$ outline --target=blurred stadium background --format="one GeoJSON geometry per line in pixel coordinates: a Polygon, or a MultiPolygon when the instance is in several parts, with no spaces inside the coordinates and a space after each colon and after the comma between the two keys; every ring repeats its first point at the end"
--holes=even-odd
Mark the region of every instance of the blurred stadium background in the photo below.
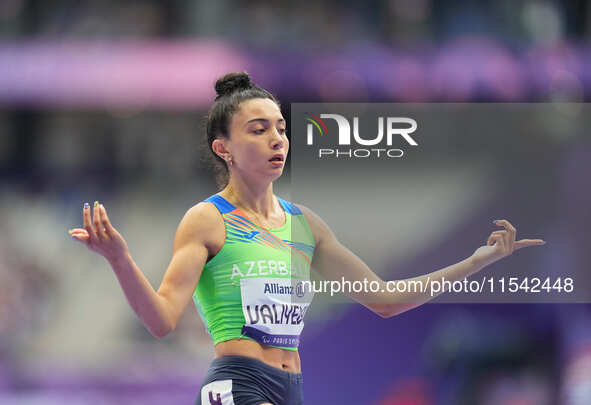
{"type": "MultiPolygon", "coordinates": [[[[216,191],[211,173],[201,158],[202,119],[214,96],[213,81],[227,71],[245,70],[280,98],[287,116],[291,102],[522,102],[583,103],[591,96],[591,6],[588,1],[517,0],[477,1],[393,0],[292,2],[288,1],[57,1],[1,0],[0,5],[0,404],[126,404],[193,403],[214,350],[193,306],[188,307],[177,330],[162,340],[152,338],[130,309],[106,261],[70,240],[66,230],[80,225],[82,203],[100,200],[109,210],[111,219],[127,240],[135,260],[157,289],[170,256],[174,231],[187,208],[216,191]]],[[[306,404],[416,405],[579,405],[591,403],[591,315],[588,304],[426,305],[385,322],[358,305],[341,305],[337,315],[311,324],[304,333],[302,350],[306,404]]],[[[548,239],[550,249],[535,264],[555,271],[588,270],[591,263],[588,245],[591,193],[588,183],[591,157],[587,132],[570,137],[540,137],[534,142],[515,142],[509,152],[513,166],[496,180],[495,194],[477,206],[486,221],[490,202],[518,194],[522,211],[511,210],[511,200],[502,212],[527,215],[530,230],[548,239]],[[532,196],[519,180],[519,173],[532,173],[514,157],[535,155],[545,171],[532,196]]],[[[453,195],[442,200],[453,221],[421,248],[398,252],[395,262],[424,273],[454,262],[474,248],[473,216],[451,211],[453,195]]],[[[349,244],[359,253],[372,248],[366,237],[349,244]]],[[[288,175],[278,183],[277,192],[289,194],[288,175]]],[[[479,148],[477,140],[464,146],[463,155],[479,148]]],[[[340,229],[343,240],[350,240],[347,229],[340,229]]]]}

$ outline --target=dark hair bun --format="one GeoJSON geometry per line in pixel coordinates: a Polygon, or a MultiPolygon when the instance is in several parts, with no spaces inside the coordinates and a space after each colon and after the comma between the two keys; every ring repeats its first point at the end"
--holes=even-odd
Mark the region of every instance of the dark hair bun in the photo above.
{"type": "Polygon", "coordinates": [[[218,95],[217,98],[224,96],[229,95],[237,91],[245,90],[253,87],[254,86],[247,72],[233,72],[225,75],[217,80],[215,85],[215,89],[218,95]]]}

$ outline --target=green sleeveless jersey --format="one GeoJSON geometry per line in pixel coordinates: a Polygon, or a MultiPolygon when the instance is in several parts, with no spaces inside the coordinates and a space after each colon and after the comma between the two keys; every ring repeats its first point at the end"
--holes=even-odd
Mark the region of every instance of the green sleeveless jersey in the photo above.
{"type": "Polygon", "coordinates": [[[256,224],[239,209],[219,195],[215,194],[205,200],[214,204],[224,219],[226,235],[223,247],[205,266],[193,296],[194,303],[214,343],[240,338],[251,339],[263,344],[290,350],[297,350],[304,324],[303,317],[314,295],[305,283],[310,278],[310,265],[315,247],[313,235],[302,212],[293,204],[277,197],[285,213],[286,223],[278,229],[266,229],[256,224]]]}

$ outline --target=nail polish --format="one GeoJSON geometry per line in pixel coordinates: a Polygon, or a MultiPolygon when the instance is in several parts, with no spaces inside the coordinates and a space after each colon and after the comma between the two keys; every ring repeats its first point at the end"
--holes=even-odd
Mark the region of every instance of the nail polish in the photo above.
{"type": "Polygon", "coordinates": [[[72,230],[72,229],[69,229],[68,232],[71,236],[73,231],[72,230]]]}
{"type": "Polygon", "coordinates": [[[84,209],[88,209],[89,208],[89,204],[90,203],[86,202],[84,204],[84,209]]]}
{"type": "Polygon", "coordinates": [[[94,207],[97,207],[99,204],[99,202],[97,201],[94,202],[94,207]]]}

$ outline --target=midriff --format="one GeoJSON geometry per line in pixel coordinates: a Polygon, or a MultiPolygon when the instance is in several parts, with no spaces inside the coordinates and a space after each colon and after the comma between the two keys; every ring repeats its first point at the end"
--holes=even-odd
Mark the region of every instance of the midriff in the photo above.
{"type": "Polygon", "coordinates": [[[234,339],[218,343],[215,347],[215,358],[233,355],[242,356],[256,359],[281,370],[296,373],[301,373],[300,355],[298,351],[292,351],[270,346],[262,345],[255,341],[244,339],[234,339]]]}

